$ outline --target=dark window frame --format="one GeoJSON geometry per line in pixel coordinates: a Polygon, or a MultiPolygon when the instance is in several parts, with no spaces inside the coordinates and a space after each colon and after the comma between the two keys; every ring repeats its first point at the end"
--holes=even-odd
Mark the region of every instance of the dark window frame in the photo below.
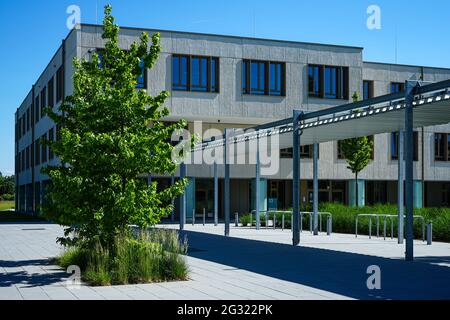
{"type": "Polygon", "coordinates": [[[401,82],[391,82],[390,85],[390,92],[393,93],[397,93],[405,91],[405,83],[401,82]]]}
{"type": "Polygon", "coordinates": [[[45,116],[43,111],[44,109],[44,108],[48,107],[47,102],[47,87],[44,87],[40,95],[41,95],[40,100],[40,106],[41,118],[45,116]]]}
{"type": "Polygon", "coordinates": [[[175,91],[195,92],[212,93],[216,94],[220,92],[220,58],[215,56],[196,55],[178,54],[173,54],[171,59],[172,65],[172,90],[175,91]],[[200,85],[196,86],[192,85],[193,66],[192,59],[199,59],[199,79],[200,85]],[[203,67],[201,61],[202,59],[206,59],[206,87],[201,85],[203,78],[202,72],[203,67]],[[174,76],[175,72],[174,63],[174,59],[179,59],[178,66],[178,75],[179,83],[174,83],[174,76]],[[183,69],[181,63],[182,59],[186,59],[186,83],[182,83],[183,73],[183,69]],[[213,70],[213,63],[214,65],[214,73],[213,70]]]}
{"type": "Polygon", "coordinates": [[[35,98],[35,117],[34,122],[35,120],[35,124],[39,122],[40,118],[40,104],[39,93],[35,98]]]}
{"type": "Polygon", "coordinates": [[[435,133],[434,134],[434,158],[436,162],[450,162],[450,133],[447,133],[437,132],[435,133]],[[441,148],[438,148],[438,144],[437,137],[441,137],[442,141],[441,144],[442,144],[441,148]],[[444,150],[439,150],[442,148],[444,150]]]}
{"type": "Polygon", "coordinates": [[[48,82],[47,87],[48,93],[47,95],[48,107],[53,108],[54,106],[54,77],[52,77],[48,82]]]}
{"type": "Polygon", "coordinates": [[[374,96],[374,81],[372,80],[363,80],[363,100],[367,100],[373,98],[374,96]]]}
{"type": "MultiPolygon", "coordinates": [[[[307,65],[308,89],[308,96],[312,98],[324,99],[331,100],[349,100],[350,83],[349,78],[349,67],[347,66],[326,65],[312,64],[307,65]],[[336,70],[336,81],[335,85],[336,93],[336,97],[331,96],[327,96],[327,93],[325,91],[326,71],[327,69],[336,70]],[[318,81],[318,89],[316,85],[318,81]],[[311,73],[312,69],[315,72],[311,73]],[[315,79],[317,75],[318,79],[315,79]]],[[[330,89],[333,85],[330,77],[330,89]]]]}
{"type": "MultiPolygon", "coordinates": [[[[391,139],[390,146],[390,157],[391,161],[398,161],[398,141],[399,133],[397,132],[393,132],[390,136],[390,141],[391,139]]],[[[417,131],[413,131],[413,161],[418,163],[419,159],[419,132],[417,131]]]]}
{"type": "Polygon", "coordinates": [[[242,95],[268,96],[281,97],[286,97],[286,62],[279,61],[265,60],[243,59],[242,64],[242,95]],[[258,71],[257,80],[258,84],[256,87],[252,87],[252,64],[257,64],[257,73],[258,71]],[[272,89],[271,66],[275,66],[275,76],[276,74],[275,82],[276,84],[274,89],[272,89]],[[264,68],[263,75],[260,74],[262,65],[264,68]],[[279,82],[278,84],[277,77],[279,72],[279,82]],[[261,81],[263,79],[264,83],[262,86],[261,81]],[[279,71],[277,67],[277,66],[279,66],[279,71]]]}
{"type": "Polygon", "coordinates": [[[61,101],[62,101],[64,93],[63,92],[63,85],[64,81],[63,76],[63,70],[62,66],[57,70],[56,75],[56,103],[58,103],[61,101]]]}
{"type": "MultiPolygon", "coordinates": [[[[48,133],[48,141],[54,142],[55,140],[55,129],[53,128],[51,128],[48,133]]],[[[51,147],[48,147],[48,157],[49,161],[54,159],[54,153],[51,147]]]]}

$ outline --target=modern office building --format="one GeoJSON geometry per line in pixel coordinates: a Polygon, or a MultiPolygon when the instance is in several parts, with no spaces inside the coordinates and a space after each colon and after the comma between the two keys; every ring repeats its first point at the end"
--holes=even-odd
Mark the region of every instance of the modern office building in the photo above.
{"type": "MultiPolygon", "coordinates": [[[[203,121],[202,130],[248,127],[291,117],[294,109],[314,111],[348,103],[355,91],[364,99],[404,90],[405,80],[418,80],[434,82],[450,79],[450,69],[368,62],[363,60],[363,48],[355,47],[182,32],[121,28],[120,44],[126,50],[133,41],[137,41],[141,32],[161,32],[163,51],[156,65],[139,79],[138,87],[147,89],[152,96],[165,89],[172,93],[165,105],[172,111],[166,121],[173,121],[183,118],[189,121],[189,128],[193,130],[195,121],[203,121]]],[[[21,212],[34,213],[39,206],[48,183],[46,176],[40,173],[41,167],[58,162],[52,151],[37,142],[42,137],[55,140],[57,129],[50,119],[42,114],[42,106],[58,108],[63,98],[72,93],[73,58],[87,58],[104,45],[101,26],[83,24],[70,32],[16,112],[15,170],[17,179],[16,206],[21,212]]],[[[354,178],[341,154],[338,141],[320,144],[319,149],[319,201],[368,204],[381,203],[397,203],[397,179],[398,133],[373,135],[374,146],[373,159],[360,175],[357,200],[354,178]]],[[[450,124],[442,126],[421,128],[414,133],[414,202],[416,207],[450,206],[450,124]]],[[[285,209],[292,207],[292,149],[281,150],[280,170],[274,175],[262,177],[260,184],[262,211],[269,206],[285,209]]],[[[206,165],[188,165],[187,172],[190,182],[186,192],[188,217],[193,210],[213,212],[213,167],[206,165]]],[[[231,170],[231,212],[249,213],[255,206],[255,171],[252,165],[234,165],[231,170]]],[[[301,147],[301,201],[310,202],[312,190],[312,147],[301,147]]],[[[172,182],[172,178],[151,176],[161,184],[172,182]]],[[[219,176],[223,177],[223,169],[219,167],[219,176]]],[[[223,201],[219,190],[219,205],[223,201]]],[[[218,214],[223,215],[222,205],[218,214]]]]}

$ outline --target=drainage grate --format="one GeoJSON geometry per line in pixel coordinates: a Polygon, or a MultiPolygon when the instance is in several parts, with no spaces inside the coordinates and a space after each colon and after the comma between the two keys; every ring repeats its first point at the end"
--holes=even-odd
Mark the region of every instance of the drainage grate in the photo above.
{"type": "Polygon", "coordinates": [[[47,229],[43,228],[32,228],[28,229],[22,229],[22,231],[44,231],[47,229]]]}

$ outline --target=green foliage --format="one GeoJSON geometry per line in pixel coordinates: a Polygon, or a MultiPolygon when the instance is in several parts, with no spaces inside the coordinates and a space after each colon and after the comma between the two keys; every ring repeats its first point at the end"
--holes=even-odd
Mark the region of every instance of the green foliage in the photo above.
{"type": "Polygon", "coordinates": [[[73,245],[81,242],[86,246],[91,246],[98,240],[104,248],[114,243],[115,236],[128,233],[130,223],[143,228],[156,225],[161,218],[169,215],[173,209],[172,200],[183,193],[187,180],[181,180],[162,190],[157,189],[157,183],[153,181],[150,186],[141,178],[150,172],[157,175],[172,174],[178,165],[171,158],[173,147],[170,142],[173,131],[186,127],[186,121],[166,125],[160,120],[170,113],[163,105],[169,93],[165,91],[153,98],[144,91],[135,89],[143,63],[145,71],[155,65],[161,51],[159,33],[153,35],[149,45],[149,35],[143,32],[138,43],[133,43],[126,52],[118,46],[119,27],[115,25],[110,6],[106,6],[102,37],[105,41],[105,49],[101,51],[102,59],[94,52],[91,61],[74,59],[73,95],[65,98],[58,113],[47,108],[46,112],[61,129],[58,141],[54,142],[44,141],[62,161],[61,165],[42,169],[52,179],[47,198],[47,204],[43,206],[43,214],[49,219],[66,227],[64,237],[57,239],[62,245],[73,245]],[[74,231],[77,236],[71,236],[74,231]]]}
{"type": "Polygon", "coordinates": [[[61,267],[66,268],[71,265],[78,265],[82,271],[82,279],[92,285],[97,286],[131,284],[177,280],[187,280],[188,268],[183,256],[187,251],[187,242],[181,243],[176,231],[153,229],[146,233],[139,233],[136,237],[122,236],[116,236],[114,249],[110,249],[103,246],[98,241],[92,248],[74,247],[68,248],[61,256],[57,258],[57,262],[61,267]]]}
{"type": "Polygon", "coordinates": [[[15,184],[15,177],[14,175],[10,176],[3,176],[0,171],[0,200],[6,201],[10,201],[14,200],[15,184]]]}
{"type": "Polygon", "coordinates": [[[1,201],[0,199],[0,211],[6,211],[4,210],[14,209],[15,205],[16,204],[12,201],[1,201]]]}

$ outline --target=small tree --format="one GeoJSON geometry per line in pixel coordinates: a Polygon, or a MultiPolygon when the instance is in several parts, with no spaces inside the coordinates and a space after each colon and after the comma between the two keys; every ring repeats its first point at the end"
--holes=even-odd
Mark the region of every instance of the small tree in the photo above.
{"type": "MultiPolygon", "coordinates": [[[[358,175],[369,163],[371,159],[373,151],[373,142],[368,139],[369,138],[365,136],[357,138],[347,139],[340,142],[341,148],[342,153],[348,164],[347,168],[350,169],[355,176],[356,201],[356,205],[358,208],[358,175]]],[[[354,103],[359,101],[359,96],[356,91],[352,97],[354,103]]]]}
{"type": "Polygon", "coordinates": [[[170,93],[164,91],[155,97],[149,96],[145,90],[136,90],[137,79],[143,71],[153,67],[161,52],[160,34],[153,34],[151,46],[148,33],[143,32],[138,43],[133,43],[127,51],[119,47],[119,29],[111,15],[112,8],[108,4],[105,8],[102,37],[105,41],[105,49],[101,51],[101,57],[94,52],[91,60],[74,60],[74,94],[65,98],[58,113],[46,108],[47,113],[61,129],[56,142],[43,141],[59,156],[62,164],[42,169],[52,180],[43,210],[46,217],[66,227],[64,236],[57,241],[65,245],[89,245],[98,240],[102,245],[111,246],[115,236],[128,233],[130,224],[145,228],[156,224],[173,210],[172,201],[184,192],[187,180],[179,180],[174,185],[161,190],[154,181],[148,187],[146,177],[149,172],[156,174],[172,174],[178,166],[171,158],[172,147],[170,139],[173,132],[186,126],[185,120],[167,126],[160,120],[170,112],[162,105],[170,93]],[[74,230],[77,237],[70,237],[74,230]]]}

